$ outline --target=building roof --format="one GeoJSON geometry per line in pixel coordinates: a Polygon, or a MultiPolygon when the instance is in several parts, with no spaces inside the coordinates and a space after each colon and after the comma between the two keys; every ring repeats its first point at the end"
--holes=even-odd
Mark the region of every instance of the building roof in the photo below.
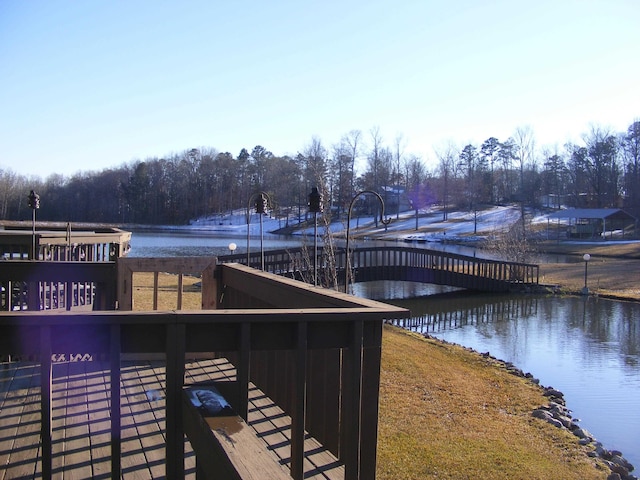
{"type": "Polygon", "coordinates": [[[610,209],[568,209],[560,210],[548,215],[548,219],[575,219],[579,218],[584,219],[599,219],[636,220],[633,216],[620,209],[608,208],[610,209]]]}

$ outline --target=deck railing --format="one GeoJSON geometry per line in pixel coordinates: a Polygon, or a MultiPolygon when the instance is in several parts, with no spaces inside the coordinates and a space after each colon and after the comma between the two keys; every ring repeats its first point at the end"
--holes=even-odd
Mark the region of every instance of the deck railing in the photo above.
{"type": "MultiPolygon", "coordinates": [[[[247,419],[249,381],[253,382],[283,408],[291,418],[291,477],[302,480],[305,430],[330,449],[345,465],[345,479],[375,478],[379,378],[383,319],[404,318],[408,312],[403,309],[311,286],[235,264],[217,265],[210,273],[215,278],[216,296],[222,309],[202,311],[146,312],[110,311],[49,313],[37,312],[0,312],[0,353],[33,357],[41,363],[41,407],[42,467],[43,479],[52,478],[52,354],[81,351],[109,359],[111,366],[111,476],[116,479],[121,475],[120,364],[122,354],[164,354],[166,361],[166,477],[170,479],[184,478],[184,449],[182,415],[180,405],[187,353],[218,352],[233,360],[236,367],[235,401],[238,413],[247,419]]],[[[92,267],[85,263],[73,268],[92,267]]],[[[45,262],[38,265],[47,268],[45,262]]]]}
{"type": "Polygon", "coordinates": [[[71,310],[77,307],[85,309],[108,310],[115,308],[116,294],[116,264],[112,262],[61,262],[20,260],[2,261],[0,271],[0,310],[7,311],[71,310]]]}

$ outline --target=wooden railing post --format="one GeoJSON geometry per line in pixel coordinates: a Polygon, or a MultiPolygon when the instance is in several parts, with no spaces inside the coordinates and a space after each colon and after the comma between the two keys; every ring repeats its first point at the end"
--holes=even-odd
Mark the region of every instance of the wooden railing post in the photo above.
{"type": "Polygon", "coordinates": [[[361,431],[360,414],[362,398],[362,357],[363,335],[363,323],[360,319],[352,323],[352,335],[344,359],[345,363],[343,389],[342,435],[341,458],[345,465],[345,480],[360,480],[360,457],[361,431]]]}
{"type": "Polygon", "coordinates": [[[381,356],[382,321],[375,323],[375,334],[381,344],[370,347],[364,347],[362,355],[362,394],[361,417],[360,421],[361,425],[360,462],[360,479],[374,479],[376,470],[378,427],[379,399],[381,356]]]}
{"type": "Polygon", "coordinates": [[[40,326],[40,359],[41,393],[41,418],[42,466],[42,479],[49,480],[52,478],[52,360],[51,327],[47,325],[40,326]]]}
{"type": "Polygon", "coordinates": [[[249,322],[243,322],[241,326],[239,360],[236,369],[236,378],[238,390],[238,415],[242,417],[245,421],[248,421],[248,403],[250,374],[251,352],[251,327],[249,322]]]}
{"type": "Polygon", "coordinates": [[[168,323],[166,329],[166,476],[167,480],[182,480],[184,476],[184,428],[182,419],[181,396],[184,383],[186,330],[184,323],[175,323],[176,317],[173,322],[168,323]]]}
{"type": "Polygon", "coordinates": [[[124,258],[117,258],[117,302],[119,310],[128,311],[132,310],[133,306],[133,296],[132,287],[133,273],[126,262],[124,258]]]}
{"type": "Polygon", "coordinates": [[[111,413],[110,417],[111,427],[111,478],[121,478],[121,397],[120,393],[121,373],[120,357],[121,353],[121,326],[117,323],[111,324],[110,335],[110,395],[111,413]]]}
{"type": "Polygon", "coordinates": [[[292,408],[291,419],[292,417],[291,433],[291,477],[297,480],[303,480],[304,476],[304,454],[305,432],[306,404],[307,378],[307,323],[304,321],[297,321],[297,334],[294,371],[295,379],[293,390],[292,408]]]}

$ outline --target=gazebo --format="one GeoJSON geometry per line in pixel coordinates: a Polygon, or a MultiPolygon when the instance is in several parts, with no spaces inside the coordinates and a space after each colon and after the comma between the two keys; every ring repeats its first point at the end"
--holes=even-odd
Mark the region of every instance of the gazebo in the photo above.
{"type": "Polygon", "coordinates": [[[607,233],[611,239],[615,231],[621,231],[623,239],[625,236],[625,230],[631,226],[635,234],[637,219],[623,210],[610,208],[611,209],[563,209],[548,215],[548,221],[557,220],[558,224],[563,220],[568,222],[567,234],[567,238],[596,239],[607,239],[607,233]]]}

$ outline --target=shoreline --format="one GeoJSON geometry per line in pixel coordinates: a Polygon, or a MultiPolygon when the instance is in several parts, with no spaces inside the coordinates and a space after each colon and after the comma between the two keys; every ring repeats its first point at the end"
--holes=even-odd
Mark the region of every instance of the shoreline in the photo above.
{"type": "MultiPolygon", "coordinates": [[[[604,480],[612,472],[605,460],[587,453],[594,448],[579,443],[579,439],[568,430],[536,417],[533,412],[540,410],[551,410],[551,398],[541,386],[508,364],[463,346],[434,339],[385,324],[383,335],[383,355],[381,372],[377,479],[381,480],[463,478],[480,478],[484,480],[561,478],[569,480],[604,480]]],[[[560,399],[554,398],[560,412],[560,399]]]]}
{"type": "Polygon", "coordinates": [[[624,453],[618,450],[609,450],[600,442],[583,426],[579,424],[580,420],[573,417],[565,401],[563,392],[551,386],[544,386],[531,372],[525,372],[512,363],[496,357],[488,352],[484,353],[462,345],[447,341],[425,333],[420,335],[428,340],[463,349],[471,353],[489,360],[512,375],[516,376],[541,389],[544,397],[548,399],[548,404],[539,406],[531,412],[532,417],[542,420],[559,429],[569,432],[576,437],[576,441],[578,445],[585,448],[586,455],[591,458],[597,458],[605,462],[613,474],[618,474],[622,480],[638,480],[638,477],[631,474],[636,468],[624,457],[624,453]]]}

